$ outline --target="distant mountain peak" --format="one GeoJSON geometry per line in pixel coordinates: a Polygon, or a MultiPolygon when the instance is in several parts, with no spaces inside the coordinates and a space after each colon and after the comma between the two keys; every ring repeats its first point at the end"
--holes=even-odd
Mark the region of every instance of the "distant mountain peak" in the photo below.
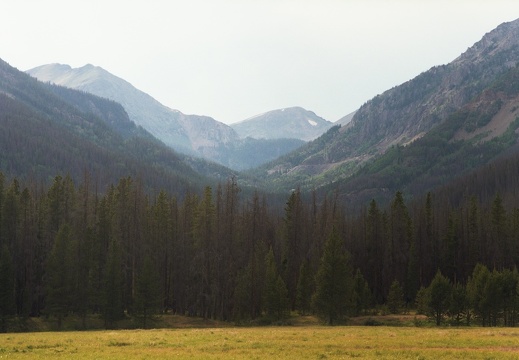
{"type": "Polygon", "coordinates": [[[231,127],[208,116],[188,115],[163,105],[149,95],[137,89],[127,81],[112,74],[103,68],[89,64],[76,68],[60,64],[48,64],[27,71],[27,73],[43,81],[79,90],[112,100],[122,105],[128,114],[130,119],[167,145],[177,151],[204,158],[235,169],[243,169],[259,165],[283,155],[301,145],[302,141],[282,141],[253,141],[249,139],[242,140],[231,127]]]}
{"type": "Polygon", "coordinates": [[[318,137],[328,130],[334,124],[318,116],[313,112],[297,106],[278,109],[259,114],[231,125],[236,132],[243,138],[249,137],[254,138],[273,139],[286,138],[288,137],[308,141],[312,140],[318,137]]]}
{"type": "Polygon", "coordinates": [[[182,114],[180,111],[171,109],[161,104],[149,95],[137,89],[127,81],[112,74],[101,67],[88,64],[78,68],[56,64],[48,64],[26,71],[31,75],[43,81],[50,81],[56,84],[88,92],[121,103],[133,121],[147,130],[156,137],[175,150],[193,155],[198,154],[198,145],[202,143],[208,146],[220,146],[220,140],[227,141],[237,136],[231,128],[208,117],[200,124],[200,118],[182,114]],[[214,130],[205,132],[196,130],[198,123],[205,128],[214,130]],[[210,132],[211,138],[204,138],[210,132]]]}

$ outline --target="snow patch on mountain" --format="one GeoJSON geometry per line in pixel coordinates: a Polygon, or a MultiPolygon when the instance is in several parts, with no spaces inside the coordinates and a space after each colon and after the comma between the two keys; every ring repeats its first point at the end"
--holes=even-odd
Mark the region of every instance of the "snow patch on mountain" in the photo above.
{"type": "Polygon", "coordinates": [[[251,137],[258,139],[271,139],[290,138],[299,139],[305,141],[310,141],[318,137],[328,130],[333,124],[312,112],[299,107],[292,107],[267,112],[251,117],[245,120],[231,125],[241,138],[251,137]]]}

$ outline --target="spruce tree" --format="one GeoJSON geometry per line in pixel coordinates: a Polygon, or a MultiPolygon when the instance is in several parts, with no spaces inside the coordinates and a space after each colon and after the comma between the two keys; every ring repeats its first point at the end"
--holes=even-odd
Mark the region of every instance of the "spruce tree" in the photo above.
{"type": "Polygon", "coordinates": [[[133,304],[134,306],[134,312],[141,321],[144,328],[146,328],[148,321],[152,316],[160,313],[161,311],[162,300],[161,296],[160,279],[158,272],[153,263],[150,256],[146,256],[140,272],[137,277],[135,296],[133,304]]]}
{"type": "Polygon", "coordinates": [[[46,304],[46,309],[49,314],[56,316],[57,320],[58,329],[61,329],[63,317],[73,310],[74,306],[75,286],[75,280],[74,276],[78,273],[76,268],[77,260],[74,252],[75,246],[71,227],[67,224],[63,224],[57,233],[54,245],[47,264],[46,272],[47,278],[46,287],[47,291],[46,304]]]}
{"type": "Polygon", "coordinates": [[[468,304],[466,288],[463,284],[457,283],[452,286],[452,293],[450,305],[449,309],[449,313],[452,318],[457,326],[461,325],[462,318],[468,318],[468,304]]]}
{"type": "Polygon", "coordinates": [[[441,325],[443,319],[445,315],[449,309],[451,299],[452,291],[452,286],[448,278],[442,275],[440,271],[438,271],[435,276],[428,288],[429,297],[428,302],[429,307],[431,314],[435,321],[437,326],[441,325]]]}
{"type": "Polygon", "coordinates": [[[358,268],[354,277],[354,301],[355,315],[359,315],[366,310],[371,306],[372,296],[369,286],[367,282],[362,274],[358,268]]]}
{"type": "Polygon", "coordinates": [[[103,309],[102,313],[106,328],[114,328],[116,321],[122,319],[124,315],[123,296],[123,286],[122,259],[120,246],[116,240],[112,240],[108,250],[107,262],[105,268],[103,287],[103,309]]]}
{"type": "Polygon", "coordinates": [[[279,320],[287,316],[289,311],[288,292],[286,285],[279,274],[276,265],[272,249],[271,248],[266,257],[266,270],[264,294],[264,303],[267,316],[275,320],[279,320]]]}
{"type": "Polygon", "coordinates": [[[467,282],[467,295],[469,303],[473,311],[474,315],[481,319],[483,327],[487,325],[490,319],[490,312],[488,304],[488,299],[485,295],[488,288],[488,284],[491,280],[491,273],[485,265],[478,263],[475,267],[471,276],[467,282]]]}
{"type": "Polygon", "coordinates": [[[311,301],[313,285],[313,281],[311,271],[310,263],[308,259],[302,263],[300,268],[298,284],[297,285],[297,292],[296,296],[297,308],[301,315],[306,315],[310,311],[311,305],[311,301]]]}
{"type": "Polygon", "coordinates": [[[4,244],[0,250],[0,331],[7,331],[7,320],[15,314],[15,306],[14,269],[10,252],[6,244],[4,244]]]}
{"type": "Polygon", "coordinates": [[[392,314],[397,314],[401,313],[404,306],[404,295],[403,290],[398,280],[394,280],[391,285],[388,295],[387,300],[387,306],[389,310],[392,314]]]}
{"type": "Polygon", "coordinates": [[[352,307],[353,284],[352,273],[349,254],[345,251],[340,237],[334,227],[325,245],[319,268],[315,279],[316,287],[316,291],[312,299],[313,306],[318,315],[325,319],[330,326],[337,322],[342,320],[348,313],[352,307]]]}

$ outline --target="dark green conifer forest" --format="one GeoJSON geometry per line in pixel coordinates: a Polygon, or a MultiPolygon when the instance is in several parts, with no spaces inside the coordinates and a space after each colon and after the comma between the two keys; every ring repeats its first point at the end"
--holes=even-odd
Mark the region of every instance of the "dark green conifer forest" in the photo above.
{"type": "Polygon", "coordinates": [[[187,192],[181,198],[163,191],[147,193],[142,183],[128,177],[102,190],[85,174],[83,181],[76,183],[68,176],[56,176],[50,186],[0,175],[0,325],[5,331],[8,320],[44,316],[55,319],[58,329],[66,316],[73,315],[83,319],[96,314],[103,319],[106,328],[115,328],[122,319],[132,316],[145,328],[153,315],[168,313],[234,322],[282,321],[293,312],[319,315],[327,324],[339,324],[349,317],[366,314],[377,308],[396,313],[414,310],[428,315],[438,324],[498,326],[516,326],[519,314],[519,275],[516,266],[519,261],[519,211],[515,186],[504,185],[508,181],[517,181],[518,159],[510,158],[481,171],[420,198],[406,200],[403,193],[396,192],[389,206],[380,207],[375,200],[358,212],[346,211],[333,196],[308,195],[296,190],[287,196],[283,209],[271,204],[267,196],[260,193],[244,194],[234,177],[214,188],[208,186],[201,193],[187,192]]]}

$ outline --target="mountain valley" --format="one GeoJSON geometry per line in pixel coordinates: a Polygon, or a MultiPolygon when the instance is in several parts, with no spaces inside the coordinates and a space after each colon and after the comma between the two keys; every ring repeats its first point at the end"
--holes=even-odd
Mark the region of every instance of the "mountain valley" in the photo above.
{"type": "MultiPolygon", "coordinates": [[[[0,59],[0,313],[0,331],[27,331],[33,318],[44,318],[58,330],[65,330],[68,318],[79,319],[73,330],[92,328],[91,320],[107,329],[155,327],[154,315],[171,314],[244,326],[289,324],[292,316],[314,314],[327,324],[347,324],[350,318],[370,314],[364,325],[380,325],[371,315],[416,311],[414,326],[516,326],[519,318],[519,106],[519,20],[498,26],[448,65],[436,66],[368,101],[333,124],[300,107],[273,110],[229,127],[207,116],[187,115],[166,107],[121,79],[91,64],[79,69],[53,64],[22,72],[0,59]],[[432,298],[449,303],[439,311],[432,298]]],[[[108,345],[130,346],[127,342],[108,345]]]]}
{"type": "MultiPolygon", "coordinates": [[[[162,142],[176,151],[192,156],[197,156],[237,170],[243,170],[253,168],[275,159],[301,146],[306,141],[319,135],[326,130],[327,122],[312,113],[311,118],[319,122],[319,126],[311,126],[306,119],[297,119],[279,116],[284,112],[278,111],[278,116],[270,117],[276,125],[264,121],[259,124],[264,130],[258,132],[258,137],[236,132],[233,128],[208,116],[187,115],[177,110],[170,109],[124,80],[99,67],[88,65],[74,69],[67,65],[57,64],[47,64],[27,71],[28,74],[40,80],[86,92],[118,102],[124,107],[133,122],[145,129],[162,142]],[[280,127],[280,133],[284,136],[268,137],[261,135],[276,128],[280,127]],[[293,124],[302,122],[307,124],[306,131],[296,128],[293,124]]],[[[298,109],[299,113],[306,111],[303,109],[298,109]]]]}

